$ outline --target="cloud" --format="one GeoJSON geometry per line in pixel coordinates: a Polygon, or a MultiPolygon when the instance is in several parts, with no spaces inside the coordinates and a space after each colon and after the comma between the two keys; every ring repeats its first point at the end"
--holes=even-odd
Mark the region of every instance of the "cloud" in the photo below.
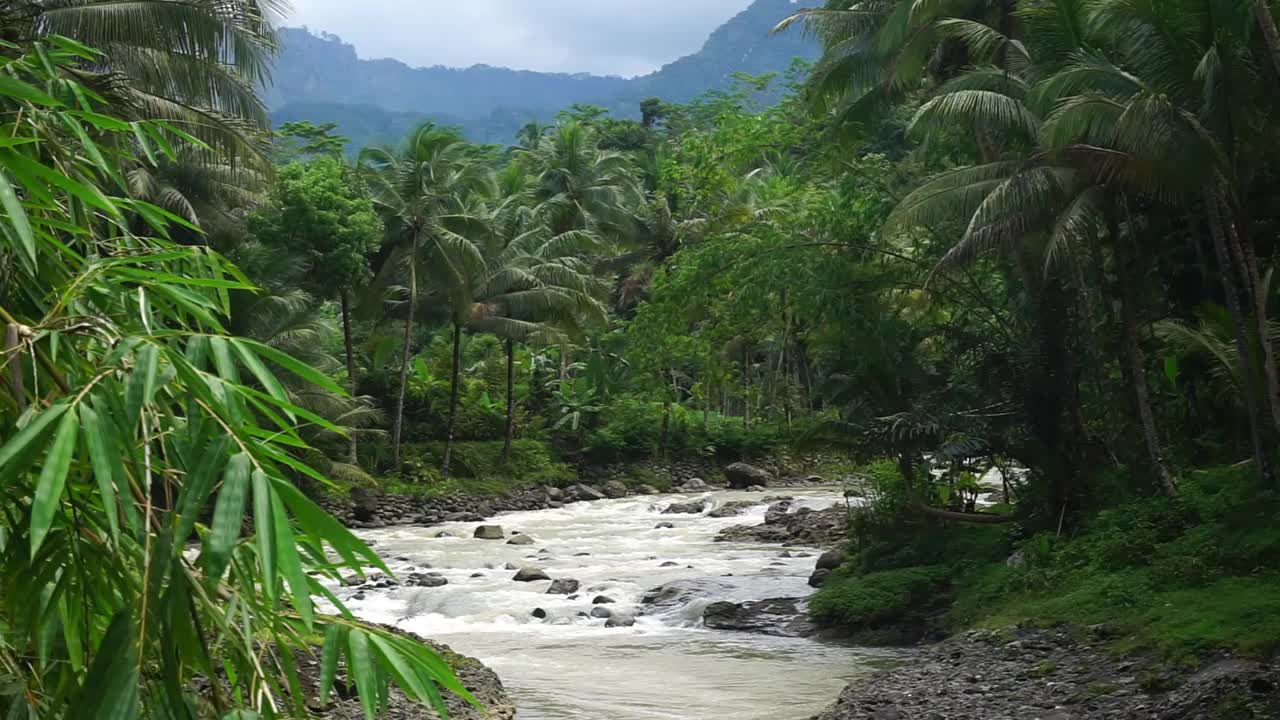
{"type": "Polygon", "coordinates": [[[480,64],[556,72],[586,72],[629,76],[647,73],[679,57],[696,51],[714,29],[749,5],[751,0],[360,0],[293,0],[294,13],[287,23],[334,34],[353,44],[363,58],[393,57],[415,66],[443,65],[457,67],[480,64]]]}

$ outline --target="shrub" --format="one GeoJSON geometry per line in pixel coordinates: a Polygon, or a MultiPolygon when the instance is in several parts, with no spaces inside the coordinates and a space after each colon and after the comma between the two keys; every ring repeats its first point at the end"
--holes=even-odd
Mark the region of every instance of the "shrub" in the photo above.
{"type": "Polygon", "coordinates": [[[564,486],[577,481],[576,472],[553,456],[551,448],[543,441],[519,440],[513,444],[511,462],[505,465],[502,460],[503,442],[455,442],[451,462],[451,478],[442,481],[438,472],[443,456],[445,443],[437,442],[407,444],[404,449],[403,470],[394,480],[401,486],[419,487],[433,492],[472,489],[482,494],[491,494],[522,486],[545,485],[564,486]]]}
{"type": "Polygon", "coordinates": [[[935,607],[945,593],[950,571],[944,566],[935,565],[904,568],[861,575],[835,573],[810,601],[810,610],[814,619],[820,623],[854,628],[871,627],[896,620],[935,607]]]}

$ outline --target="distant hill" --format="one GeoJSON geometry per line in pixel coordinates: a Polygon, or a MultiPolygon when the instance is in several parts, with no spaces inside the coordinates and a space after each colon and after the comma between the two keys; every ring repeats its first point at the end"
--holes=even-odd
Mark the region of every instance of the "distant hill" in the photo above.
{"type": "Polygon", "coordinates": [[[281,31],[282,51],[276,63],[271,86],[265,89],[265,97],[276,123],[297,120],[340,123],[340,131],[358,145],[396,140],[424,118],[462,127],[472,141],[510,144],[517,130],[531,119],[550,120],[555,113],[575,103],[601,105],[620,117],[636,116],[641,100],[655,96],[671,102],[686,102],[708,91],[728,88],[735,73],[786,72],[794,58],[816,59],[820,49],[794,32],[770,37],[772,27],[797,7],[791,0],[757,0],[750,7],[713,32],[701,50],[645,76],[634,78],[524,71],[480,65],[462,69],[440,67],[414,68],[395,60],[359,60],[354,48],[336,36],[291,28],[281,31]]]}

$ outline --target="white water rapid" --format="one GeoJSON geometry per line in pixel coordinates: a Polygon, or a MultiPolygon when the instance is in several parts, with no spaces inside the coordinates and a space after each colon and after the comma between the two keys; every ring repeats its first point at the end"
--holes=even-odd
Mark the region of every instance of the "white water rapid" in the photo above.
{"type": "MultiPolygon", "coordinates": [[[[718,531],[736,524],[762,522],[766,505],[761,494],[719,492],[704,494],[717,506],[734,499],[759,502],[742,516],[719,519],[699,515],[659,514],[670,502],[694,500],[699,496],[654,496],[571,504],[559,509],[505,514],[487,522],[531,536],[536,544],[524,546],[471,538],[477,522],[431,527],[399,527],[362,532],[401,580],[409,572],[439,572],[449,584],[434,588],[399,587],[364,591],[364,600],[352,599],[354,589],[340,589],[353,611],[365,619],[395,625],[449,645],[484,662],[498,673],[519,708],[519,720],[804,720],[831,702],[850,678],[869,672],[892,654],[798,639],[702,628],[701,612],[709,602],[807,596],[817,550],[789,547],[790,554],[814,553],[805,557],[783,557],[782,547],[713,542],[718,531]],[[645,616],[641,598],[653,587],[680,580],[696,590],[687,602],[645,616]],[[508,565],[541,567],[550,577],[579,580],[582,588],[575,597],[546,594],[550,582],[515,583],[508,565]],[[637,615],[634,627],[606,629],[604,620],[580,616],[600,594],[617,600],[608,609],[637,615]],[[530,615],[536,607],[547,611],[545,621],[530,615]],[[661,522],[672,522],[674,529],[655,528],[661,522]],[[436,537],[442,530],[458,537],[436,537]]],[[[805,506],[822,509],[840,500],[834,491],[780,490],[805,506]]]]}

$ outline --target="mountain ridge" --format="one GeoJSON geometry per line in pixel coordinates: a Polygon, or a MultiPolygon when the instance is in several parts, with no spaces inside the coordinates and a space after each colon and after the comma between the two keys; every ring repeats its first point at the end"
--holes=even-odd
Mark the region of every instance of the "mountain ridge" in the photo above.
{"type": "Polygon", "coordinates": [[[632,78],[584,73],[552,73],[476,64],[463,69],[440,66],[413,67],[394,58],[360,59],[354,47],[334,34],[287,27],[281,31],[282,50],[264,97],[276,123],[297,120],[340,123],[340,131],[359,144],[396,139],[418,122],[428,119],[462,127],[472,141],[510,143],[519,127],[532,120],[549,121],[556,112],[576,103],[602,106],[618,117],[637,117],[639,102],[651,96],[671,102],[684,103],[708,91],[728,88],[735,73],[761,74],[786,71],[796,56],[811,61],[820,53],[817,44],[792,33],[770,37],[771,28],[796,7],[791,0],[758,0],[711,33],[699,52],[679,58],[652,73],[632,78]]]}

